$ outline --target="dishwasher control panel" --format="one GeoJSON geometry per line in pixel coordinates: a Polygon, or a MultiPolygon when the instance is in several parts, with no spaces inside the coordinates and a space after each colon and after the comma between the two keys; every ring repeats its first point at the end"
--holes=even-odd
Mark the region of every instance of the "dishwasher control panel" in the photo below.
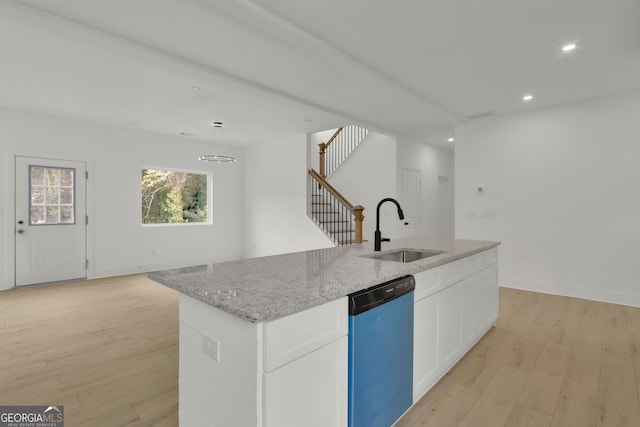
{"type": "Polygon", "coordinates": [[[411,292],[415,290],[415,279],[413,275],[409,275],[401,278],[397,279],[359,291],[349,295],[349,315],[355,315],[360,314],[385,303],[411,292]]]}

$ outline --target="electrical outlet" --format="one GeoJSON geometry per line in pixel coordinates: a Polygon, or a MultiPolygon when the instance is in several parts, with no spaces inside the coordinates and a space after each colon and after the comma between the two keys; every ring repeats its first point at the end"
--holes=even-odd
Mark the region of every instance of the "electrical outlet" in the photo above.
{"type": "Polygon", "coordinates": [[[202,344],[204,353],[211,357],[214,361],[219,362],[220,360],[220,342],[206,335],[201,336],[203,339],[202,344]]]}

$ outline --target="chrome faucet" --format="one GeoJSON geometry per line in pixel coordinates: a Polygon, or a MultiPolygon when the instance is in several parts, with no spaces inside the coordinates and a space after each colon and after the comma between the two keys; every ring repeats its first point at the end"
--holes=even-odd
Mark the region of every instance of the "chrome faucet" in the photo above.
{"type": "Polygon", "coordinates": [[[376,211],[376,225],[374,247],[374,251],[381,251],[381,242],[386,241],[390,241],[390,238],[382,238],[381,235],[379,220],[380,214],[380,208],[383,203],[387,202],[391,202],[395,204],[397,208],[399,219],[402,220],[404,219],[404,214],[399,204],[395,199],[391,198],[384,198],[378,203],[376,211]]]}

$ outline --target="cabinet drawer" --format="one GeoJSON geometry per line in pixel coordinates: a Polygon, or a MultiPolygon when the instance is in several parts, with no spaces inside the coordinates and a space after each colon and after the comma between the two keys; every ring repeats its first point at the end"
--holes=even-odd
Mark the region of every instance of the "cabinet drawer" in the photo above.
{"type": "Polygon", "coordinates": [[[489,250],[482,253],[483,256],[484,266],[488,266],[497,263],[497,249],[493,249],[489,250]]]}
{"type": "Polygon", "coordinates": [[[264,329],[264,341],[265,345],[264,360],[264,371],[268,373],[343,336],[348,335],[348,308],[347,297],[315,307],[265,324],[264,329]]]}
{"type": "Polygon", "coordinates": [[[414,301],[416,302],[436,292],[442,288],[443,284],[441,279],[442,267],[432,269],[414,274],[416,282],[414,301]]]}
{"type": "Polygon", "coordinates": [[[483,269],[489,266],[497,263],[497,249],[494,248],[480,253],[475,255],[474,254],[475,264],[475,270],[478,271],[483,269]]]}
{"type": "Polygon", "coordinates": [[[443,272],[444,276],[443,280],[446,286],[451,285],[460,281],[472,274],[475,270],[475,259],[476,255],[471,257],[465,258],[454,262],[447,265],[446,266],[443,272]]]}

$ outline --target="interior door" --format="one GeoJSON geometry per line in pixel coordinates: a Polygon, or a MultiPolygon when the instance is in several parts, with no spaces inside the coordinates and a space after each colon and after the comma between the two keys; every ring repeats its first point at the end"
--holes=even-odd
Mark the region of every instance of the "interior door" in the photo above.
{"type": "Polygon", "coordinates": [[[405,216],[404,223],[402,230],[402,236],[412,236],[418,234],[417,232],[421,227],[421,207],[422,203],[421,178],[421,172],[409,169],[404,169],[402,179],[402,196],[401,205],[405,216]]]}
{"type": "Polygon", "coordinates": [[[15,250],[16,286],[86,278],[86,166],[84,162],[68,161],[16,156],[15,173],[15,250]]]}
{"type": "Polygon", "coordinates": [[[453,238],[454,234],[453,227],[453,218],[452,203],[451,184],[448,177],[438,176],[438,201],[437,216],[438,236],[453,238]]]}

